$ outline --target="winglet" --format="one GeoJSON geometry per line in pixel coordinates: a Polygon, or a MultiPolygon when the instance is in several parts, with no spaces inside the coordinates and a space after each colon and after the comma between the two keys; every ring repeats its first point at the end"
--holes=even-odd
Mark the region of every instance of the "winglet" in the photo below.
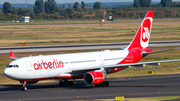
{"type": "Polygon", "coordinates": [[[11,59],[17,59],[19,58],[15,57],[13,51],[11,51],[9,57],[11,59]]]}
{"type": "Polygon", "coordinates": [[[11,51],[9,57],[10,58],[14,58],[15,57],[13,51],[11,51]]]}

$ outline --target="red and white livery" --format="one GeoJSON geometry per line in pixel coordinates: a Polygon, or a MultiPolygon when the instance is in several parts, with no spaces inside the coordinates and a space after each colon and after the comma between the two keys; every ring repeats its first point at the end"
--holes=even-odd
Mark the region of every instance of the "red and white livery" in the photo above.
{"type": "MultiPolygon", "coordinates": [[[[165,62],[180,61],[180,59],[174,60],[155,61],[147,62],[137,62],[139,61],[149,54],[154,53],[156,53],[151,50],[153,49],[148,49],[149,40],[152,26],[154,11],[148,11],[137,32],[134,38],[128,47],[123,50],[114,50],[112,51],[108,50],[96,52],[78,53],[67,54],[49,55],[32,56],[28,57],[20,58],[15,57],[12,51],[10,54],[10,58],[15,60],[8,64],[8,65],[4,70],[4,74],[8,77],[12,79],[20,81],[23,85],[22,90],[27,90],[26,84],[36,83],[40,80],[51,79],[56,79],[60,81],[59,84],[61,86],[73,86],[73,81],[68,81],[68,79],[74,80],[75,79],[84,79],[85,84],[90,85],[100,86],[104,86],[108,87],[110,82],[106,81],[105,81],[107,73],[108,74],[112,73],[131,67],[129,66],[142,67],[146,65],[144,64],[153,65],[158,65],[162,62],[165,62]]],[[[159,52],[161,51],[156,51],[159,52]]]]}

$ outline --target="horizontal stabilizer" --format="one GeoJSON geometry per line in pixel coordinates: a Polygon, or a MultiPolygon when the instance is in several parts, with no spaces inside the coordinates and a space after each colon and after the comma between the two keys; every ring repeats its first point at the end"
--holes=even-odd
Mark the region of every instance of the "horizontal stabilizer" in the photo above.
{"type": "Polygon", "coordinates": [[[180,49],[180,47],[177,48],[169,49],[157,51],[149,52],[143,52],[142,55],[143,57],[149,54],[161,52],[169,51],[173,50],[177,50],[180,49]]]}

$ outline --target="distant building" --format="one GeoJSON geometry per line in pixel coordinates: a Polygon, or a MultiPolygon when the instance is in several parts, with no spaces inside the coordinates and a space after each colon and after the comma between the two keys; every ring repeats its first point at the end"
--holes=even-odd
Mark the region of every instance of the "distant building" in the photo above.
{"type": "Polygon", "coordinates": [[[118,19],[113,19],[112,16],[108,16],[105,18],[109,21],[118,21],[118,19]]]}
{"type": "Polygon", "coordinates": [[[112,16],[107,16],[106,19],[108,20],[112,20],[112,16]]]}
{"type": "Polygon", "coordinates": [[[19,22],[30,22],[30,17],[28,16],[22,16],[21,18],[20,16],[19,22]]]}

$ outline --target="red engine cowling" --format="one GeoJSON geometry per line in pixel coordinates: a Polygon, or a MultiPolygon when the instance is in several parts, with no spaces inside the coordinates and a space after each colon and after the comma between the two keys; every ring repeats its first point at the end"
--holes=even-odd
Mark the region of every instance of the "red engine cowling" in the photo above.
{"type": "Polygon", "coordinates": [[[87,72],[84,76],[84,80],[85,84],[90,85],[94,85],[99,84],[103,82],[105,78],[103,74],[101,72],[95,71],[89,71],[91,72],[87,72]]]}

